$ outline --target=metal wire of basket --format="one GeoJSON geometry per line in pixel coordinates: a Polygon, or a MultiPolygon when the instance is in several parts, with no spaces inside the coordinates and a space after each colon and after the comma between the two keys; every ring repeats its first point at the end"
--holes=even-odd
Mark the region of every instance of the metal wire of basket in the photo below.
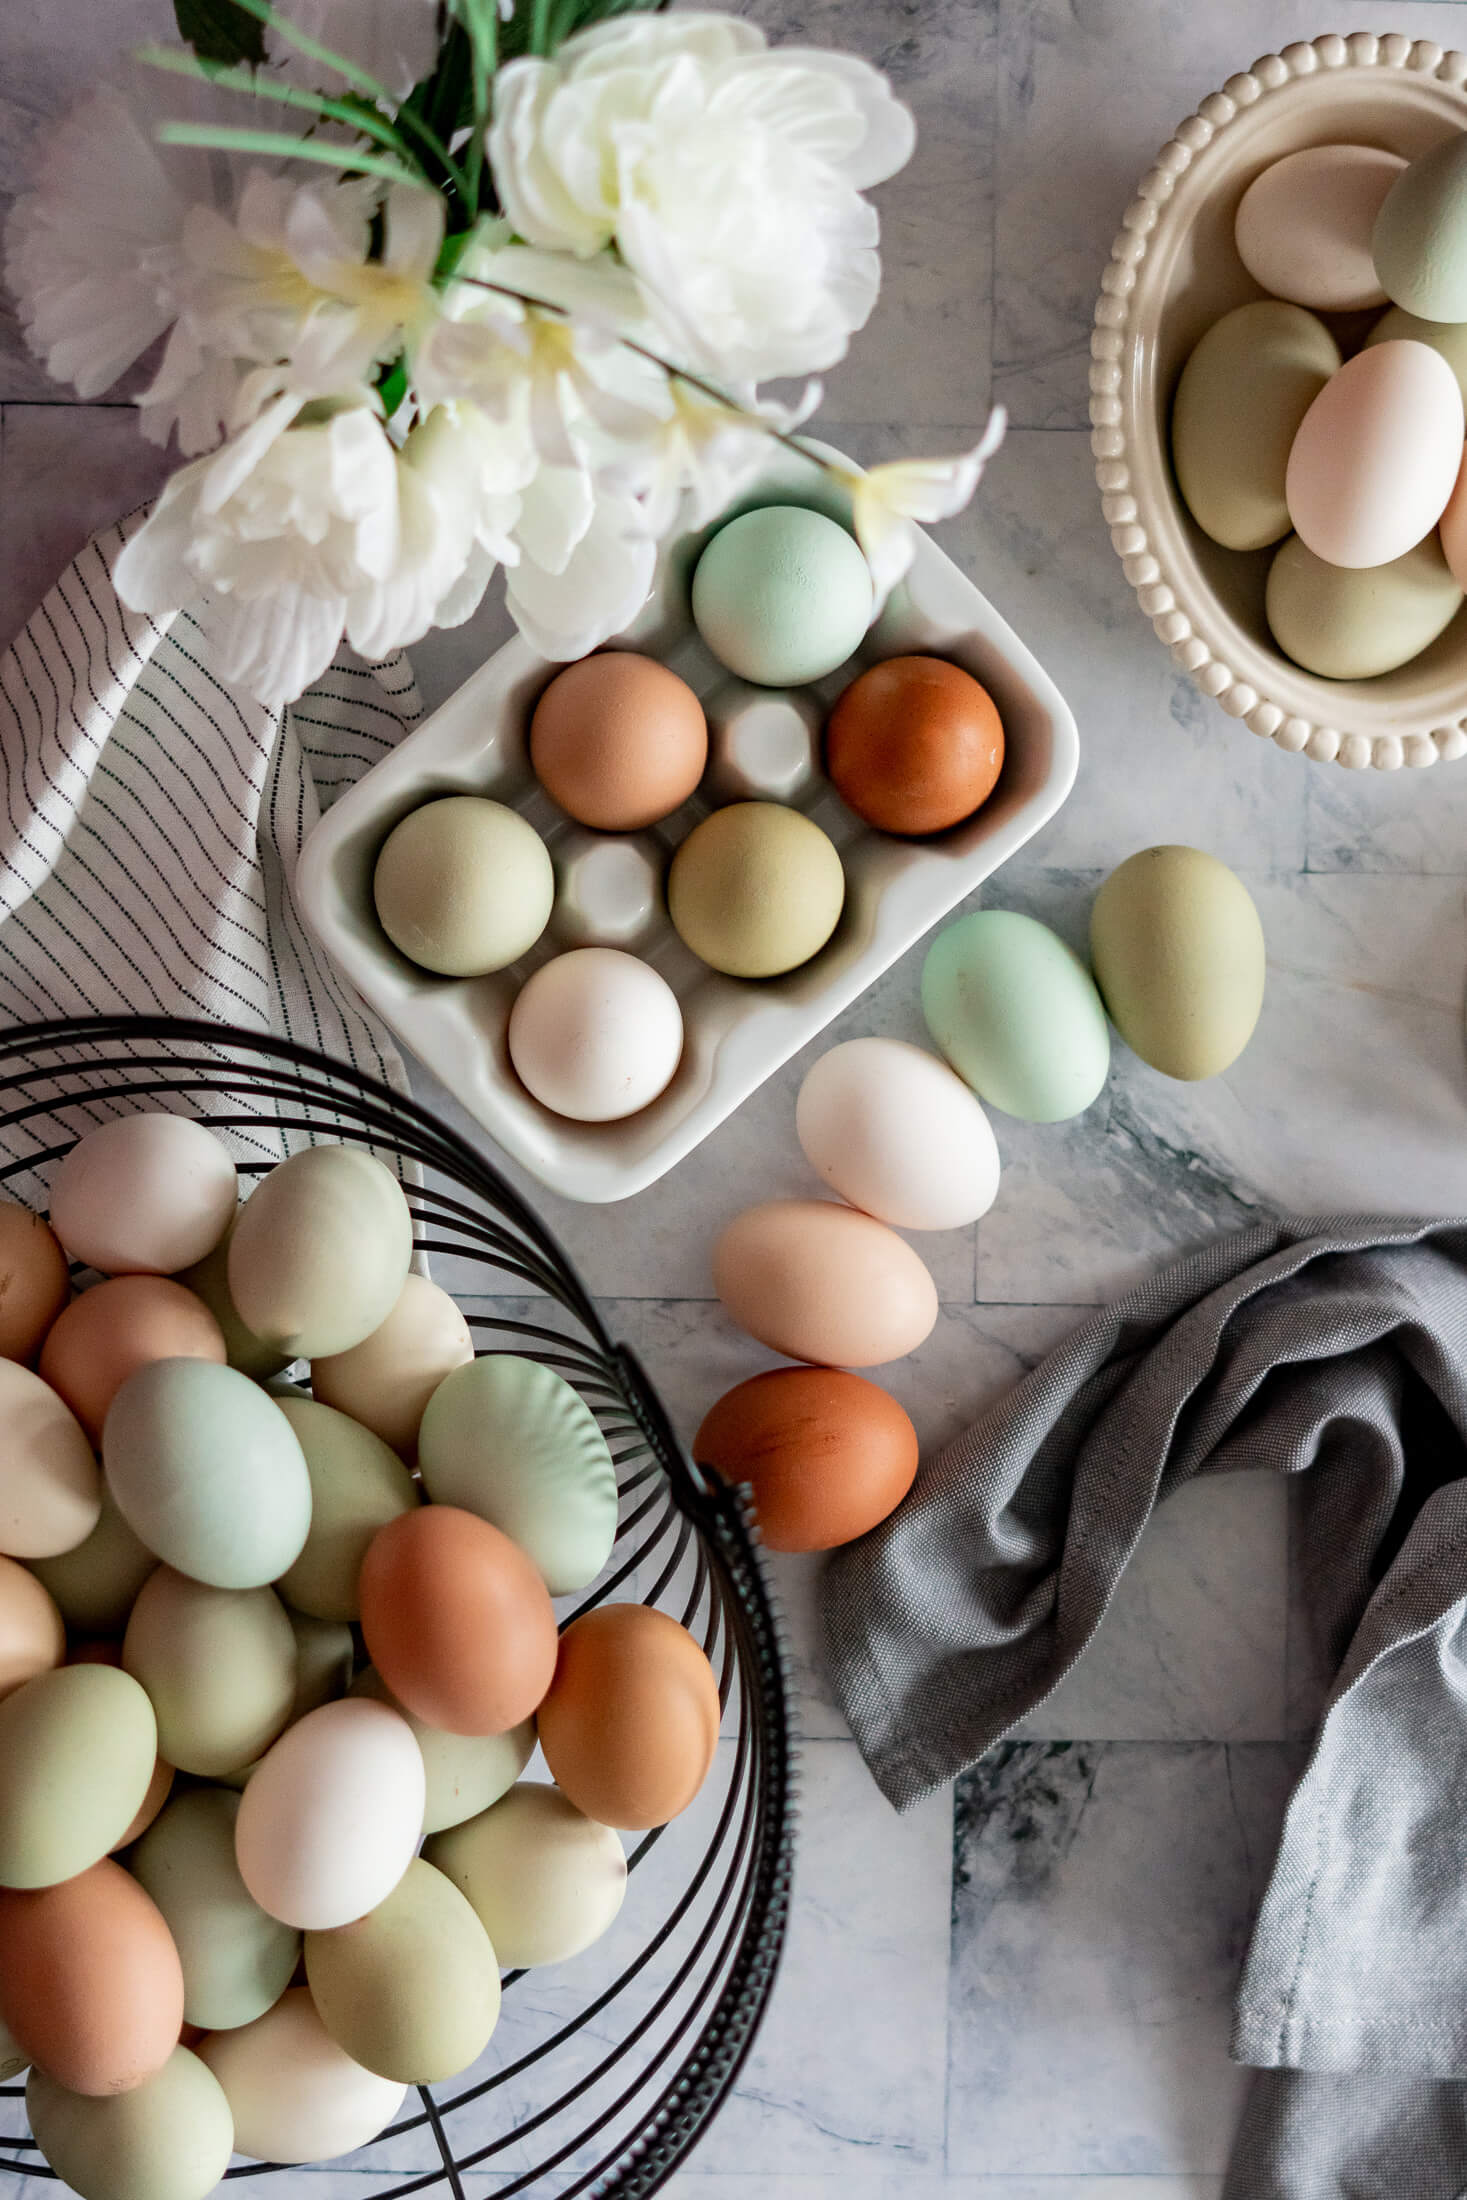
{"type": "MultiPolygon", "coordinates": [[[[159,1106],[190,1114],[228,1139],[245,1177],[262,1175],[283,1152],[316,1140],[364,1144],[398,1165],[413,1214],[417,1246],[465,1310],[479,1351],[506,1350],[538,1358],[573,1382],[596,1414],[616,1461],[622,1503],[617,1542],[604,1577],[560,1621],[614,1596],[662,1605],[693,1632],[712,1660],[725,1712],[717,1760],[695,1808],[671,1827],[636,1838],[626,1907],[605,1942],[555,1971],[506,1973],[504,2013],[486,2057],[456,2081],[417,2089],[417,2105],[349,2163],[384,2174],[379,2200],[444,2188],[464,2200],[463,2172],[505,2172],[500,2195],[539,2192],[637,2200],[658,2190],[687,2155],[735,2083],[767,2004],[787,1926],[795,1808],[784,1645],[746,1495],[703,1476],[678,1443],[657,1395],[631,1350],[615,1344],[558,1244],[497,1169],[424,1109],[356,1069],[288,1041],[201,1023],[122,1017],[63,1020],[0,1033],[0,1187],[39,1205],[54,1165],[89,1125],[110,1115],[159,1106]]],[[[39,2179],[51,2177],[24,2125],[23,2085],[0,2086],[0,2166],[39,2179]]],[[[230,2178],[279,2175],[280,2165],[235,2165],[230,2178]]]]}

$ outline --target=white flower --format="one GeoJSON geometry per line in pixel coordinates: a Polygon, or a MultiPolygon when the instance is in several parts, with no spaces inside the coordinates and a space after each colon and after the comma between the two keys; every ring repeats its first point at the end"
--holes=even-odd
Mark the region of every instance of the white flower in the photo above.
{"type": "Polygon", "coordinates": [[[593,488],[588,477],[568,469],[542,467],[524,500],[524,509],[516,533],[521,558],[507,573],[507,605],[521,632],[541,655],[558,662],[580,658],[626,626],[645,602],[652,584],[657,552],[634,497],[605,487],[593,488]]]}
{"type": "MultiPolygon", "coordinates": [[[[286,0],[281,12],[303,32],[365,71],[392,94],[400,98],[431,72],[438,47],[437,0],[286,0]]],[[[266,37],[269,62],[290,80],[315,90],[338,92],[345,84],[340,73],[323,67],[270,31],[266,37]]]]}
{"type": "Polygon", "coordinates": [[[994,407],[979,442],[968,453],[945,459],[918,459],[883,463],[864,473],[851,472],[845,478],[852,500],[854,530],[872,573],[878,611],[910,567],[916,548],[915,524],[932,524],[963,510],[975,492],[987,462],[1003,441],[1007,419],[1003,407],[994,407]]]}
{"type": "Polygon", "coordinates": [[[638,491],[647,532],[661,539],[677,525],[688,531],[704,527],[739,496],[769,460],[770,438],[757,419],[704,395],[676,377],[671,384],[671,411],[656,432],[609,471],[638,491]]]}
{"type": "Polygon", "coordinates": [[[902,167],[913,147],[912,119],[877,71],[855,58],[793,48],[767,50],[762,32],[739,17],[677,12],[616,17],[573,36],[551,60],[513,61],[497,75],[489,154],[505,213],[529,244],[591,256],[613,244],[640,284],[649,308],[691,356],[741,385],[767,377],[808,374],[833,364],[870,313],[879,282],[877,217],[860,193],[902,167]]]}

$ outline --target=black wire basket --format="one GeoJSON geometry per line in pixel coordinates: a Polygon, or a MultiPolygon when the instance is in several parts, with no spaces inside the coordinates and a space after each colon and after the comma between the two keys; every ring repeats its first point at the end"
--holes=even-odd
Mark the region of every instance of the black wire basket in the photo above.
{"type": "MultiPolygon", "coordinates": [[[[281,1039],[170,1019],[106,1018],[59,1021],[0,1033],[0,1187],[43,1211],[53,1168],[84,1130],[109,1116],[157,1106],[192,1115],[227,1139],[244,1177],[258,1177],[286,1153],[313,1141],[361,1143],[398,1169],[413,1213],[417,1246],[464,1309],[478,1349],[535,1356],[572,1382],[595,1412],[616,1460],[621,1500],[617,1542],[604,1576],[582,1600],[562,1600],[561,1623],[609,1598],[660,1605],[689,1628],[710,1655],[725,1713],[715,1765],[694,1808],[670,1826],[635,1840],[627,1901],[612,1931],[586,1955],[552,1970],[506,1974],[503,2014],[486,2056],[460,2079],[416,2091],[391,2129],[349,2158],[351,2168],[381,2173],[380,2200],[443,2188],[464,2200],[463,2172],[501,2172],[500,2195],[551,2191],[638,2200],[660,2188],[687,2155],[735,2083],[769,1999],[788,1919],[794,1814],[785,1653],[746,1494],[713,1482],[690,1463],[635,1355],[613,1341],[557,1242],[494,1167],[423,1108],[357,1069],[281,1039]]],[[[23,2084],[0,2087],[0,2166],[39,2179],[51,2177],[26,2129],[23,2084]]],[[[229,2177],[276,2176],[279,2165],[236,2165],[229,2177]]]]}

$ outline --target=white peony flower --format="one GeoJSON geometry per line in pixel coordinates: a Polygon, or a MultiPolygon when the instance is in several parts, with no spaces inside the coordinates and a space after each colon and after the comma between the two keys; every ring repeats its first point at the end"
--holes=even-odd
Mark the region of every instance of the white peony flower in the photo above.
{"type": "Polygon", "coordinates": [[[593,489],[588,476],[570,470],[543,466],[526,495],[516,538],[521,557],[507,574],[507,606],[522,634],[541,655],[555,661],[570,661],[588,653],[627,625],[647,599],[658,554],[634,496],[601,486],[593,489]]]}
{"type": "Polygon", "coordinates": [[[677,12],[618,17],[573,36],[551,60],[517,60],[498,72],[488,146],[501,203],[518,233],[532,245],[590,256],[614,245],[640,285],[648,307],[690,356],[739,384],[821,370],[838,360],[874,305],[879,279],[877,218],[861,192],[901,168],[913,148],[913,121],[878,72],[852,57],[794,48],[769,50],[759,29],[739,17],[677,12]]]}
{"type": "MultiPolygon", "coordinates": [[[[432,71],[438,45],[437,0],[286,0],[281,10],[301,31],[366,72],[395,97],[402,97],[432,71]]],[[[265,35],[270,65],[290,80],[311,89],[337,94],[346,83],[338,71],[326,69],[271,31],[265,35]]]]}
{"type": "Polygon", "coordinates": [[[1007,423],[1004,408],[994,407],[979,442],[968,453],[945,459],[917,459],[882,463],[863,473],[850,472],[844,479],[852,499],[854,532],[871,569],[878,611],[910,567],[916,548],[915,524],[931,524],[956,514],[971,501],[988,461],[1003,442],[1007,423]]]}

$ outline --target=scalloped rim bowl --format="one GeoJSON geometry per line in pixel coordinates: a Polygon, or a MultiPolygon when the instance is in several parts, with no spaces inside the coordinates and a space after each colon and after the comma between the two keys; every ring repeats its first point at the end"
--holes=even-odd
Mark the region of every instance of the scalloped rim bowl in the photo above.
{"type": "Polygon", "coordinates": [[[1369,681],[1330,681],[1303,671],[1276,650],[1263,619],[1263,590],[1271,551],[1231,553],[1205,539],[1180,502],[1169,465],[1169,412],[1177,375],[1196,341],[1219,315],[1264,293],[1241,266],[1231,234],[1238,199],[1261,169],[1301,146],[1364,141],[1413,158],[1454,130],[1467,127],[1467,55],[1399,34],[1326,35],[1263,57],[1207,97],[1161,149],[1122,219],[1095,311],[1090,370],[1092,449],[1110,538],[1145,614],[1179,666],[1230,715],[1286,750],[1352,768],[1418,767],[1467,755],[1467,606],[1431,648],[1405,666],[1369,681]]]}

